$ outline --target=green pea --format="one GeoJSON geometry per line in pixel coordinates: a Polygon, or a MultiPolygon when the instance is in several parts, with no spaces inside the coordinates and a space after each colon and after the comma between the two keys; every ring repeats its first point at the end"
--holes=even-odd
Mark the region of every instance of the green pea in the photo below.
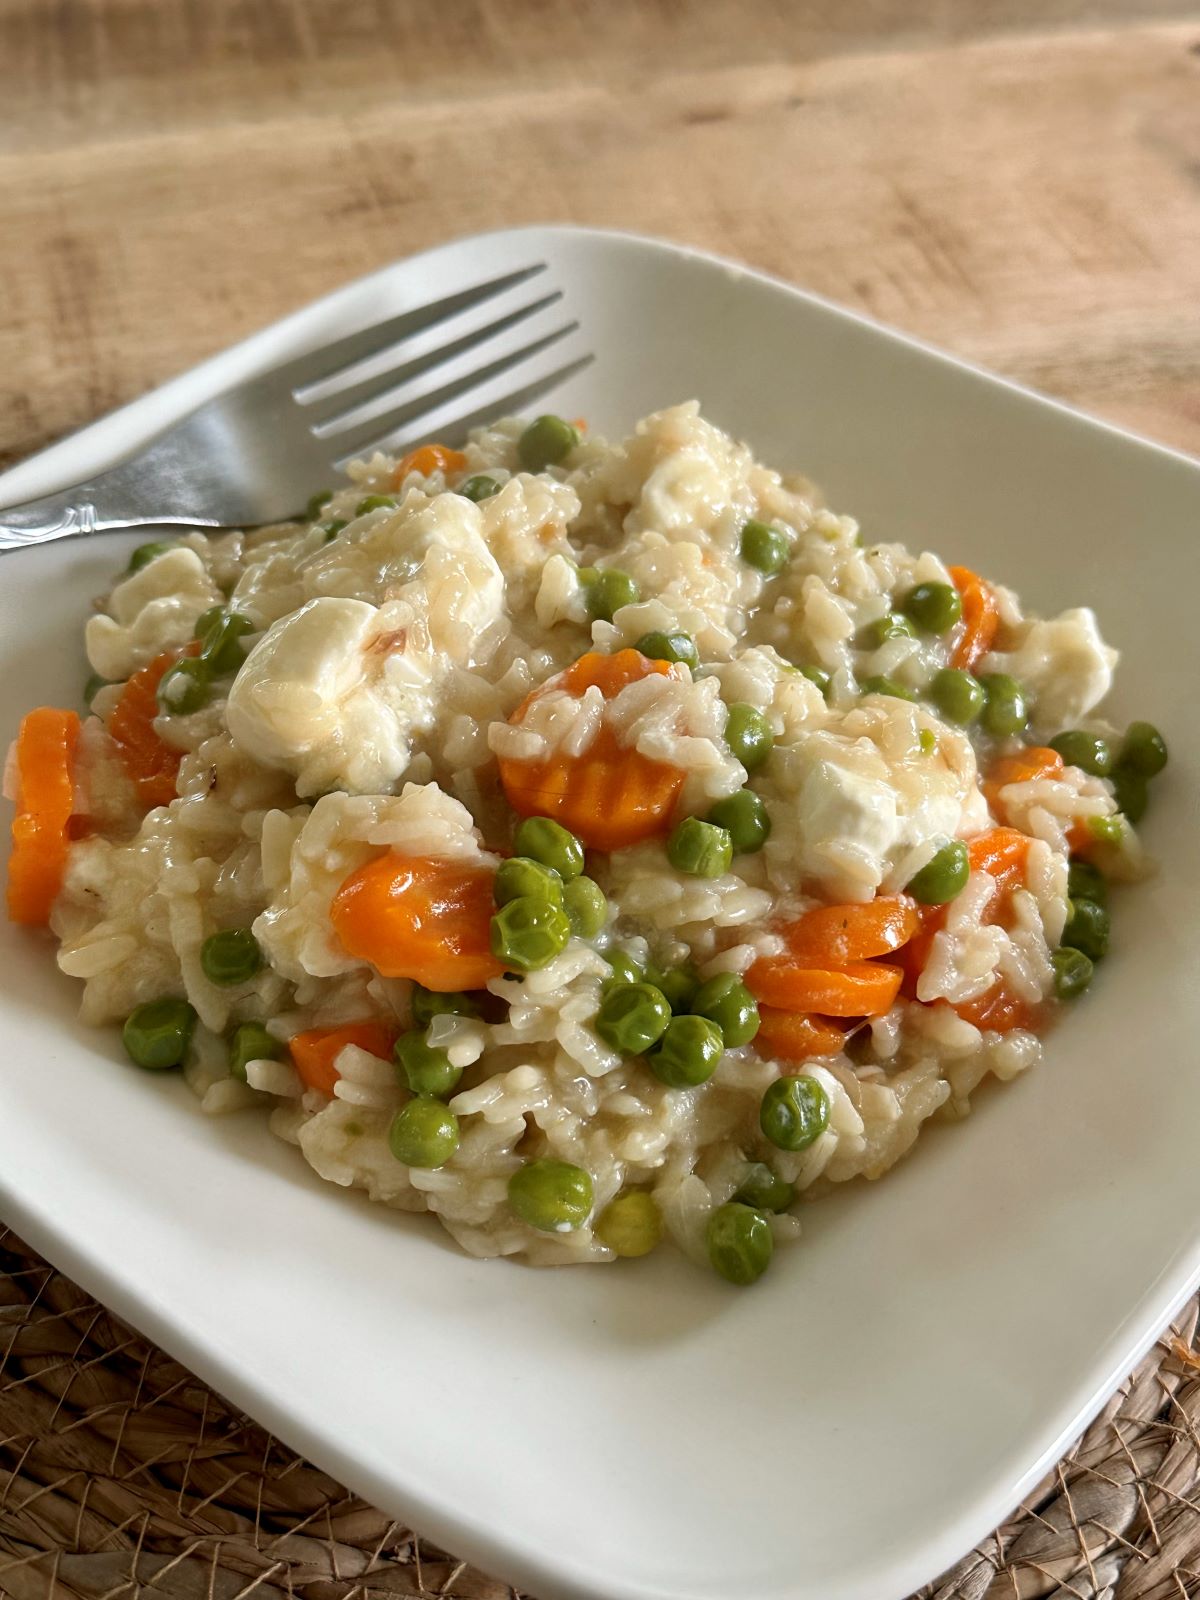
{"type": "Polygon", "coordinates": [[[600,569],[580,569],[581,580],[587,571],[591,575],[584,580],[585,601],[589,616],[594,620],[612,621],[615,612],[627,605],[636,604],[640,597],[640,587],[630,575],[616,568],[600,569]]]}
{"type": "Polygon", "coordinates": [[[334,518],[322,523],[320,527],[324,535],[324,544],[329,543],[348,526],[347,520],[334,518]]]}
{"type": "Polygon", "coordinates": [[[1078,729],[1063,731],[1049,741],[1049,747],[1062,756],[1064,762],[1094,776],[1107,776],[1113,769],[1113,754],[1109,742],[1101,736],[1078,729]]]}
{"type": "Polygon", "coordinates": [[[247,635],[257,631],[255,623],[243,613],[229,612],[218,619],[205,635],[201,657],[211,675],[218,678],[237,672],[245,658],[245,649],[241,641],[247,635]]]}
{"type": "Polygon", "coordinates": [[[110,681],[93,672],[89,677],[84,687],[83,696],[83,701],[86,707],[90,709],[93,701],[102,688],[110,686],[110,681]]]}
{"type": "Polygon", "coordinates": [[[700,986],[693,998],[691,1008],[694,1014],[707,1018],[719,1026],[726,1048],[737,1048],[751,1042],[759,1030],[760,1018],[756,1001],[740,977],[732,973],[722,973],[708,980],[700,986]]]}
{"type": "Polygon", "coordinates": [[[607,987],[593,1022],[596,1033],[612,1048],[631,1055],[640,1055],[656,1044],[666,1031],[672,1015],[670,1004],[660,990],[645,981],[607,987]]]}
{"type": "Polygon", "coordinates": [[[358,518],[379,509],[394,509],[398,506],[398,502],[394,496],[383,494],[373,494],[365,497],[358,502],[354,511],[354,517],[358,518]]]}
{"type": "Polygon", "coordinates": [[[774,1081],[764,1093],[760,1107],[760,1126],[764,1136],[779,1148],[794,1152],[804,1150],[813,1144],[827,1128],[831,1109],[828,1094],[823,1086],[814,1076],[783,1076],[774,1081]]]}
{"type": "Polygon", "coordinates": [[[698,651],[694,641],[690,635],[681,631],[654,631],[641,636],[633,647],[649,659],[685,664],[694,671],[699,665],[698,651]]]}
{"type": "Polygon", "coordinates": [[[501,906],[519,897],[527,896],[548,901],[555,906],[563,906],[563,881],[556,872],[535,859],[518,855],[503,861],[497,870],[494,882],[494,896],[497,906],[501,906]]]}
{"type": "Polygon", "coordinates": [[[446,1050],[430,1045],[424,1033],[412,1031],[401,1035],[394,1046],[394,1057],[406,1086],[414,1095],[443,1098],[452,1093],[461,1078],[463,1069],[453,1065],[446,1050]]]}
{"type": "Polygon", "coordinates": [[[736,702],[729,706],[725,729],[725,738],[728,748],[748,773],[755,771],[764,763],[773,748],[774,736],[766,717],[754,707],[745,703],[736,702]]]}
{"type": "Polygon", "coordinates": [[[906,892],[921,903],[929,905],[941,905],[954,899],[966,886],[969,875],[969,856],[966,844],[960,840],[953,840],[938,851],[913,877],[906,886],[906,892]]]}
{"type": "Polygon", "coordinates": [[[1108,900],[1108,885],[1104,874],[1092,864],[1082,861],[1071,861],[1068,871],[1067,893],[1071,900],[1088,900],[1099,905],[1106,905],[1108,900]]]}
{"type": "Polygon", "coordinates": [[[750,519],[743,525],[740,536],[739,550],[742,560],[768,577],[775,575],[786,565],[789,553],[788,540],[783,533],[756,519],[750,519]]]}
{"type": "Polygon", "coordinates": [[[225,604],[218,603],[208,608],[197,618],[193,630],[193,638],[198,641],[203,641],[212,627],[225,615],[225,604]]]}
{"type": "Polygon", "coordinates": [[[1065,1000],[1074,999],[1084,992],[1091,983],[1094,970],[1094,962],[1081,951],[1070,947],[1062,947],[1052,953],[1052,964],[1054,972],[1054,990],[1058,998],[1065,1000]]]}
{"type": "Polygon", "coordinates": [[[692,1002],[699,987],[699,980],[694,969],[688,965],[681,965],[660,974],[647,975],[668,1001],[673,1013],[687,1012],[692,1008],[692,1002]]]}
{"type": "Polygon", "coordinates": [[[762,1212],[749,1206],[731,1202],[715,1209],[707,1225],[706,1242],[709,1259],[714,1271],[725,1280],[737,1286],[747,1286],[757,1281],[770,1265],[774,1247],[774,1239],[770,1223],[762,1212]]]}
{"type": "Polygon", "coordinates": [[[333,489],[325,489],[312,495],[305,506],[305,520],[312,522],[316,520],[324,506],[333,499],[333,489]]]}
{"type": "Polygon", "coordinates": [[[647,1058],[651,1070],[659,1081],[672,1088],[692,1087],[704,1083],[713,1075],[724,1051],[724,1040],[721,1028],[707,1017],[696,1015],[672,1016],[658,1046],[647,1058]]]}
{"type": "Polygon", "coordinates": [[[609,910],[608,901],[598,884],[591,877],[581,876],[562,886],[562,900],[573,934],[584,939],[592,939],[602,931],[608,920],[609,910]]]}
{"type": "Polygon", "coordinates": [[[460,1138],[458,1117],[439,1101],[429,1096],[418,1096],[410,1101],[396,1113],[389,1128],[388,1143],[392,1155],[405,1166],[425,1169],[436,1169],[445,1165],[458,1149],[460,1138]]]}
{"type": "Polygon", "coordinates": [[[412,1020],[415,1028],[425,1030],[436,1015],[451,1014],[475,1017],[479,1015],[479,1009],[474,999],[468,994],[460,992],[442,992],[432,991],[418,984],[414,984],[410,1002],[412,1020]]]}
{"type": "Polygon", "coordinates": [[[971,673],[959,669],[943,668],[936,673],[930,684],[929,692],[936,709],[945,720],[959,726],[968,726],[977,720],[984,709],[986,696],[983,686],[971,673]]]}
{"type": "Polygon", "coordinates": [[[138,572],[158,557],[173,550],[176,546],[173,542],[165,541],[156,541],[136,547],[131,554],[128,564],[128,572],[133,573],[138,572]]]}
{"type": "Polygon", "coordinates": [[[734,854],[755,852],[761,849],[771,832],[771,820],[765,803],[759,795],[747,789],[742,790],[715,803],[708,813],[708,821],[726,830],[730,836],[734,854]]]}
{"type": "Polygon", "coordinates": [[[609,963],[611,970],[610,978],[606,982],[606,986],[614,983],[625,984],[635,984],[641,982],[645,976],[644,968],[626,951],[617,946],[604,952],[605,960],[609,963]]]}
{"type": "Polygon", "coordinates": [[[159,682],[156,693],[158,707],[166,714],[186,715],[198,711],[210,702],[212,691],[208,664],[200,657],[188,657],[179,661],[167,670],[159,682]]]}
{"type": "Polygon", "coordinates": [[[184,1000],[174,997],[165,997],[139,1006],[128,1016],[122,1031],[123,1042],[130,1059],[138,1066],[148,1070],[165,1070],[182,1065],[197,1018],[196,1010],[184,1000]]]}
{"type": "Polygon", "coordinates": [[[952,585],[939,582],[922,582],[911,588],[901,600],[900,607],[922,631],[933,634],[943,634],[960,621],[962,614],[961,596],[952,585]]]}
{"type": "Polygon", "coordinates": [[[523,466],[532,473],[540,473],[548,466],[558,464],[579,444],[580,431],[571,423],[553,413],[540,416],[525,429],[518,441],[518,456],[523,466]]]}
{"type": "Polygon", "coordinates": [[[860,690],[863,695],[872,694],[884,695],[912,702],[917,698],[914,692],[890,677],[878,675],[865,678],[860,685],[860,690]]]}
{"type": "Polygon", "coordinates": [[[795,1198],[795,1185],[776,1175],[766,1163],[754,1162],[749,1164],[746,1174],[733,1197],[734,1201],[765,1212],[782,1213],[791,1206],[795,1198]]]}
{"type": "Polygon", "coordinates": [[[1130,769],[1118,767],[1111,778],[1117,805],[1129,822],[1136,824],[1142,819],[1146,811],[1149,797],[1148,780],[1140,774],[1130,769]]]}
{"type": "Polygon", "coordinates": [[[601,1213],[594,1226],[594,1236],[621,1258],[637,1258],[650,1253],[662,1239],[663,1225],[660,1209],[652,1196],[644,1191],[628,1190],[618,1195],[601,1213]]]}
{"type": "Polygon", "coordinates": [[[987,733],[997,738],[1015,736],[1025,729],[1028,719],[1028,711],[1025,693],[1020,684],[1008,674],[987,674],[978,679],[984,690],[985,698],[981,716],[981,725],[987,733]]]}
{"type": "Polygon", "coordinates": [[[593,1186],[591,1176],[578,1166],[551,1157],[528,1162],[510,1177],[507,1188],[509,1204],[519,1219],[537,1230],[547,1232],[570,1232],[582,1227],[587,1221],[593,1206],[593,1186]]]}
{"type": "Polygon", "coordinates": [[[821,690],[822,695],[827,697],[832,683],[832,676],[829,671],[819,666],[807,665],[798,668],[799,673],[821,690]]]}
{"type": "Polygon", "coordinates": [[[565,882],[580,875],[583,871],[585,859],[584,846],[577,837],[552,819],[544,817],[531,817],[523,820],[517,828],[514,840],[515,851],[518,855],[528,857],[550,868],[565,882]]]}
{"type": "Polygon", "coordinates": [[[1088,900],[1070,900],[1067,920],[1061,938],[1061,946],[1080,951],[1093,962],[1103,959],[1109,949],[1110,917],[1106,908],[1088,900]]]}
{"type": "Polygon", "coordinates": [[[228,1042],[228,1068],[230,1075],[243,1083],[247,1081],[247,1064],[255,1060],[276,1060],[282,1056],[284,1047],[260,1022],[245,1022],[235,1028],[228,1042]]]}
{"type": "Polygon", "coordinates": [[[931,755],[937,750],[937,737],[933,730],[928,728],[919,728],[918,733],[918,746],[923,755],[931,755]]]}
{"type": "Polygon", "coordinates": [[[671,865],[678,870],[702,877],[715,878],[727,871],[732,861],[733,849],[732,840],[728,830],[694,817],[688,817],[679,823],[672,832],[667,842],[667,855],[671,865]]]}
{"type": "Polygon", "coordinates": [[[501,486],[497,480],[487,474],[479,474],[469,477],[456,492],[475,503],[479,503],[497,494],[500,490],[501,486]]]}
{"type": "Polygon", "coordinates": [[[915,630],[906,616],[900,612],[891,612],[866,625],[860,630],[856,642],[863,650],[875,650],[887,641],[897,638],[915,638],[915,630]]]}
{"type": "Polygon", "coordinates": [[[1163,737],[1154,725],[1144,721],[1135,721],[1128,725],[1118,759],[1118,765],[1124,770],[1130,771],[1148,779],[1157,776],[1168,763],[1168,751],[1163,737]]]}
{"type": "Polygon", "coordinates": [[[544,898],[521,896],[501,907],[492,918],[490,929],[490,947],[493,955],[517,972],[528,972],[545,966],[564,950],[570,938],[570,925],[565,911],[544,898]]]}
{"type": "Polygon", "coordinates": [[[1119,813],[1100,816],[1092,816],[1085,819],[1085,827],[1090,837],[1099,843],[1116,846],[1120,846],[1124,837],[1125,827],[1125,820],[1119,813]]]}
{"type": "Polygon", "coordinates": [[[263,968],[264,960],[260,945],[250,929],[229,929],[213,934],[202,943],[200,954],[201,967],[209,981],[221,987],[233,987],[250,981],[263,968]]]}

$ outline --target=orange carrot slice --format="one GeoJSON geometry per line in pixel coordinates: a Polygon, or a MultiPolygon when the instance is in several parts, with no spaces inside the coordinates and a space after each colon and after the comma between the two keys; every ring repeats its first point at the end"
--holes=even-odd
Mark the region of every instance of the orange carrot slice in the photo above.
{"type": "Polygon", "coordinates": [[[633,648],[625,648],[611,655],[588,651],[554,680],[534,691],[523,704],[522,711],[536,698],[551,688],[561,688],[574,695],[581,696],[589,687],[599,687],[606,700],[613,698],[624,688],[651,675],[672,675],[672,665],[666,661],[648,658],[633,648]]]}
{"type": "Polygon", "coordinates": [[[753,1045],[760,1055],[791,1063],[840,1054],[844,1044],[844,1033],[836,1025],[820,1017],[763,1006],[759,1008],[760,1026],[753,1045]]]}
{"type": "Polygon", "coordinates": [[[948,570],[962,602],[962,633],[951,655],[950,665],[955,668],[971,671],[980,658],[991,649],[999,626],[999,608],[994,592],[988,584],[971,570],[960,566],[951,566],[948,570]]]}
{"type": "Polygon", "coordinates": [[[1010,784],[1059,776],[1064,770],[1064,761],[1059,753],[1047,747],[1028,746],[1013,754],[1002,758],[990,768],[982,785],[984,793],[993,812],[999,815],[1004,809],[999,796],[1003,788],[1010,784]]]}
{"type": "Polygon", "coordinates": [[[339,1077],[335,1064],[337,1057],[346,1046],[353,1045],[384,1060],[390,1059],[398,1030],[379,1021],[368,1020],[336,1027],[318,1028],[295,1035],[288,1043],[292,1058],[305,1084],[332,1097],[339,1077]]]}
{"type": "MultiPolygon", "coordinates": [[[[1027,835],[1008,827],[998,827],[967,841],[970,870],[986,872],[996,881],[998,892],[988,908],[989,914],[1001,898],[1010,899],[1012,892],[1024,884],[1031,841],[1027,835]]],[[[997,919],[985,913],[986,920],[993,921],[997,919]]]]}
{"type": "Polygon", "coordinates": [[[176,798],[176,782],[182,755],[160,739],[152,724],[159,713],[157,690],[163,675],[183,656],[197,654],[201,648],[200,641],[194,641],[184,649],[164,652],[129,678],[108,720],[108,730],[116,745],[123,765],[146,809],[167,805],[176,798]]]}
{"type": "MultiPolygon", "coordinates": [[[[1013,892],[1024,885],[1031,839],[1013,828],[997,827],[968,840],[968,858],[971,872],[986,872],[996,880],[997,890],[982,913],[983,924],[1006,924],[1011,914],[1013,892]]],[[[934,937],[944,926],[947,912],[946,906],[920,908],[920,930],[903,949],[900,956],[905,972],[905,994],[915,998],[916,984],[929,958],[934,937]]]]}
{"type": "Polygon", "coordinates": [[[1041,1020],[1041,1009],[1014,995],[1001,980],[974,1000],[956,1003],[953,1008],[960,1017],[983,1030],[1007,1033],[1019,1029],[1037,1030],[1041,1020]]]}
{"type": "Polygon", "coordinates": [[[921,920],[914,902],[905,896],[881,896],[870,902],[819,907],[779,930],[791,953],[798,961],[814,966],[838,966],[891,953],[905,945],[920,930],[921,920]]]}
{"type": "Polygon", "coordinates": [[[399,488],[410,473],[417,473],[428,476],[440,469],[446,476],[463,471],[467,465],[467,456],[460,451],[438,444],[429,444],[418,447],[404,456],[396,465],[393,475],[393,486],[399,488]]]}
{"type": "Polygon", "coordinates": [[[493,910],[494,874],[490,868],[466,866],[449,860],[389,854],[373,860],[347,878],[333,899],[330,914],[332,925],[348,953],[373,965],[383,976],[408,978],[438,992],[479,989],[506,969],[490,954],[490,923],[493,910]]]}
{"type": "MultiPolygon", "coordinates": [[[[500,779],[510,805],[522,816],[550,816],[572,831],[589,847],[610,852],[666,832],[685,777],[684,771],[621,746],[612,730],[603,723],[591,743],[578,755],[555,754],[543,761],[521,761],[506,757],[499,761],[500,779]]],[[[580,698],[589,687],[598,687],[606,700],[614,698],[627,685],[654,674],[670,675],[672,668],[666,661],[651,660],[630,648],[609,656],[589,651],[569,668],[530,694],[509,720],[518,727],[530,707],[542,694],[557,688],[580,698]]]]}
{"type": "Polygon", "coordinates": [[[74,772],[80,720],[76,713],[42,706],[24,716],[15,745],[19,793],[12,829],[13,848],[8,870],[7,907],[10,919],[22,925],[45,925],[61,886],[70,842],[69,827],[74,809],[74,772]]]}
{"type": "Polygon", "coordinates": [[[790,955],[761,957],[752,965],[746,977],[747,984],[756,998],[770,1006],[793,1012],[814,1012],[831,1017],[860,1017],[880,1015],[888,1010],[898,994],[903,974],[898,966],[852,961],[836,971],[808,966],[790,955]]]}

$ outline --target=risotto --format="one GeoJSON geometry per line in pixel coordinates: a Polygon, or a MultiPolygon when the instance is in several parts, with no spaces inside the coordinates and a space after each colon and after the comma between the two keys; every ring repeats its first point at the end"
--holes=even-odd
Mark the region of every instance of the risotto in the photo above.
{"type": "Polygon", "coordinates": [[[429,444],[400,460],[376,454],[294,523],[142,546],[86,623],[88,715],[42,707],[27,715],[9,758],[5,791],[16,804],[7,904],[15,921],[50,927],[90,1024],[120,1024],[129,1058],[145,1070],[180,1069],[206,1112],[258,1107],[321,1177],[402,1210],[432,1212],[467,1252],[555,1265],[645,1255],[665,1237],[733,1283],[751,1283],[800,1231],[799,1204],[851,1179],[881,1177],[929,1121],[961,1119],[984,1078],[1012,1079],[1039,1060],[1042,1037],[1089,983],[1109,944],[1108,884],[1143,871],[1135,828],[1167,749],[1148,722],[1118,732],[1097,716],[1117,663],[1088,608],[1028,617],[1011,590],[935,555],[863,540],[853,519],[827,509],[808,480],[766,468],[689,403],[654,414],[617,444],[553,415],[485,427],[460,451],[429,444]]]}

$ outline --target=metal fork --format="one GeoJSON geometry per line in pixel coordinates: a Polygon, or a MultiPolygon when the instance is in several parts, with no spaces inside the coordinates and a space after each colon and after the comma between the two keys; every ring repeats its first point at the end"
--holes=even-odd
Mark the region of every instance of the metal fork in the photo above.
{"type": "MultiPolygon", "coordinates": [[[[572,320],[430,388],[405,397],[410,385],[477,351],[563,298],[560,290],[551,291],[418,355],[403,360],[406,343],[463,313],[482,306],[544,272],[546,263],[536,263],[360,330],[249,379],[213,397],[150,442],[141,452],[87,481],[39,499],[0,509],[0,553],[70,537],[150,525],[213,528],[254,526],[294,517],[312,494],[328,486],[331,474],[354,458],[384,444],[399,449],[422,438],[426,420],[504,374],[513,373],[579,328],[572,320]],[[387,368],[364,377],[358,370],[387,357],[387,368]]],[[[459,444],[471,428],[534,403],[592,361],[590,353],[534,377],[474,410],[436,422],[439,440],[459,444]]]]}

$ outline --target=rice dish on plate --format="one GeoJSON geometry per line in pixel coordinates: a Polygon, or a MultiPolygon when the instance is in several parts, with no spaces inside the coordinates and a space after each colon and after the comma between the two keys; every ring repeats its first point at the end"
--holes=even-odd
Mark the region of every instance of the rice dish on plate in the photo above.
{"type": "Polygon", "coordinates": [[[1117,662],[1086,607],[1039,619],[995,579],[893,543],[869,543],[800,476],[772,471],[688,403],[656,413],[615,444],[557,417],[497,421],[459,451],[428,444],[400,461],[376,454],[294,523],[142,546],[86,623],[89,711],[32,710],[11,749],[5,787],[16,808],[7,904],[15,921],[51,928],[61,970],[81,981],[84,1020],[121,1026],[131,1060],[149,1070],[181,1069],[207,1112],[268,1107],[271,1126],[324,1178],[399,1209],[433,1212],[466,1252],[554,1265],[647,1254],[664,1236],[733,1283],[750,1283],[800,1230],[799,1203],[850,1179],[884,1175],[931,1119],[961,1119],[984,1078],[1012,1079],[1040,1059],[1043,1036],[1088,984],[1108,945],[1108,883],[1144,874],[1136,825],[1167,750],[1148,722],[1117,732],[1098,715],[1117,662]]]}

